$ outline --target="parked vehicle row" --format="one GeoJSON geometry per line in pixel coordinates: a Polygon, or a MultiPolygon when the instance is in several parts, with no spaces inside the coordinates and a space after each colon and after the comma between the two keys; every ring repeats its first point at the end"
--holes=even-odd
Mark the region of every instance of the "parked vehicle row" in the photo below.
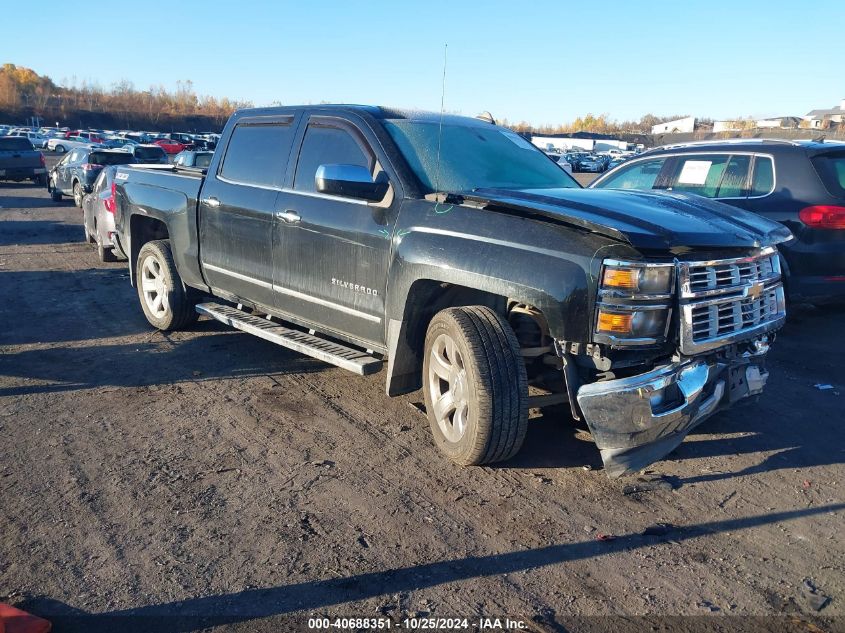
{"type": "Polygon", "coordinates": [[[0,136],[26,136],[36,148],[64,153],[81,143],[92,145],[102,145],[110,148],[121,147],[128,144],[156,144],[161,146],[169,156],[185,150],[213,150],[219,138],[219,134],[192,134],[181,132],[163,133],[122,130],[118,131],[62,128],[36,128],[0,126],[0,136]]]}

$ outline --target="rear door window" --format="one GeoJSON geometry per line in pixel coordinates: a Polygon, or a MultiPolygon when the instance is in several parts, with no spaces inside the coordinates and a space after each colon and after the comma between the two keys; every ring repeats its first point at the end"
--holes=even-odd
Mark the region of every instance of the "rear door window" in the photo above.
{"type": "Polygon", "coordinates": [[[340,164],[357,165],[372,169],[373,156],[365,152],[360,141],[353,137],[351,133],[339,127],[330,126],[322,123],[310,123],[306,131],[298,160],[294,182],[294,189],[298,191],[311,192],[316,192],[315,178],[318,167],[325,164],[340,164]]]}
{"type": "Polygon", "coordinates": [[[679,157],[668,187],[671,191],[690,193],[710,198],[734,198],[746,196],[748,175],[751,161],[749,155],[705,154],[694,154],[679,157]]]}
{"type": "Polygon", "coordinates": [[[838,198],[845,198],[845,152],[819,155],[811,159],[814,167],[829,193],[838,198]]]}
{"type": "Polygon", "coordinates": [[[761,197],[770,194],[774,188],[774,168],[772,159],[770,157],[756,156],[754,162],[751,189],[749,196],[754,197],[761,197]]]}
{"type": "Polygon", "coordinates": [[[272,187],[281,186],[288,160],[293,137],[292,117],[290,121],[269,124],[245,122],[239,123],[235,128],[227,146],[220,172],[222,178],[238,183],[272,187]]]}
{"type": "Polygon", "coordinates": [[[653,189],[666,161],[666,158],[656,158],[649,160],[643,160],[621,168],[615,173],[604,180],[597,186],[601,188],[611,188],[644,190],[653,189]]]}

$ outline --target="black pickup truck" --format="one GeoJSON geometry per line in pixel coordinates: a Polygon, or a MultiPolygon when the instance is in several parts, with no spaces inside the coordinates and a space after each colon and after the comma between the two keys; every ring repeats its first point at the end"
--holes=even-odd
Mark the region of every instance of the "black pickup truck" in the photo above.
{"type": "Polygon", "coordinates": [[[761,392],[766,381],[765,355],[786,314],[776,244],[790,238],[787,228],[749,213],[688,194],[584,190],[554,162],[520,136],[487,120],[373,107],[329,105],[242,110],[232,115],[208,169],[119,167],[115,178],[117,239],[129,259],[131,278],[149,323],[164,330],[186,327],[202,313],[268,340],[362,374],[378,372],[386,358],[386,392],[392,396],[422,389],[435,443],[451,460],[467,466],[509,459],[523,444],[530,407],[568,402],[572,417],[587,423],[610,477],[636,471],[673,450],[694,426],[723,407],[761,392]]]}

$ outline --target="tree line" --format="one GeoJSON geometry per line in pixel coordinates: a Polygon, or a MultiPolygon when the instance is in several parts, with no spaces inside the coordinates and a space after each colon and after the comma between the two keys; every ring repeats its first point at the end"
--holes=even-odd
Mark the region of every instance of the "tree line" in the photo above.
{"type": "MultiPolygon", "coordinates": [[[[221,127],[235,109],[252,106],[250,102],[233,100],[205,95],[197,95],[190,80],[178,81],[175,91],[169,91],[160,85],[144,90],[136,89],[132,82],[125,80],[114,83],[108,90],[96,83],[71,81],[58,85],[48,76],[39,74],[31,69],[6,62],[0,69],[0,111],[28,111],[49,121],[77,118],[80,112],[108,114],[129,126],[129,122],[146,121],[151,129],[177,117],[202,116],[221,127]]],[[[682,118],[688,115],[657,116],[649,113],[636,120],[617,121],[609,118],[607,114],[588,114],[571,122],[557,125],[534,125],[525,121],[513,122],[506,120],[498,121],[503,125],[522,133],[547,134],[561,134],[582,131],[605,134],[650,134],[653,125],[682,118]]],[[[700,124],[707,124],[709,120],[699,119],[700,124]]]]}
{"type": "Polygon", "coordinates": [[[205,95],[197,95],[190,80],[179,81],[175,91],[169,91],[162,86],[152,86],[147,90],[138,90],[131,82],[123,80],[106,89],[98,84],[85,81],[78,83],[74,80],[70,85],[58,85],[48,76],[39,74],[31,69],[7,63],[0,67],[0,109],[11,111],[25,110],[33,112],[49,121],[73,117],[80,112],[107,113],[128,120],[147,120],[153,127],[164,120],[175,117],[196,116],[206,117],[221,126],[236,109],[252,106],[250,102],[233,100],[205,95]]]}

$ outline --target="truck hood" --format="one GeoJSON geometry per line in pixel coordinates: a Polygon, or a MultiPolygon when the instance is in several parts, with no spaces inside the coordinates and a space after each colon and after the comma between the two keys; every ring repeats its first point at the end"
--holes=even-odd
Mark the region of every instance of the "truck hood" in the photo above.
{"type": "Polygon", "coordinates": [[[666,250],[679,255],[693,248],[754,248],[774,245],[788,240],[793,236],[786,227],[755,214],[692,194],[630,190],[560,188],[556,189],[477,189],[462,198],[482,205],[486,208],[532,217],[544,217],[604,235],[642,249],[666,250]]]}

